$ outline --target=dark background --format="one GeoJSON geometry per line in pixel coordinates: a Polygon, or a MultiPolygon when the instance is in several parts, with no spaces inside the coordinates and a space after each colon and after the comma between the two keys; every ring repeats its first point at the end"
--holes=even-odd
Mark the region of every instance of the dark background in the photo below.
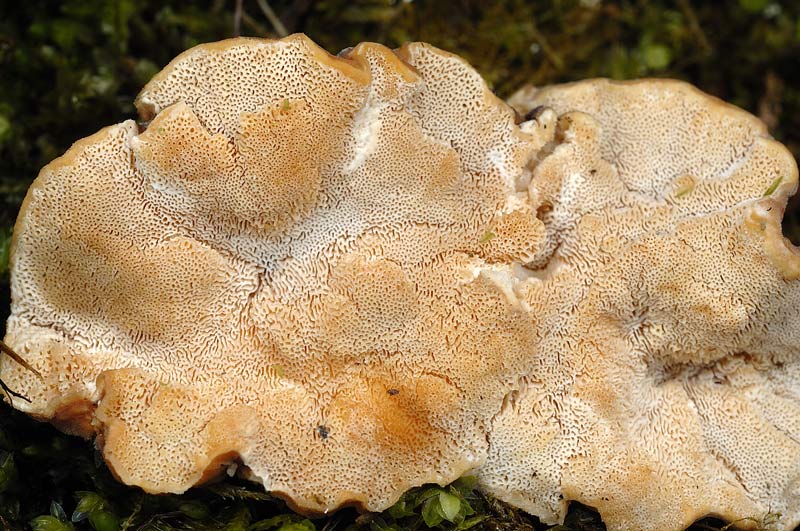
{"type": "MultiPolygon", "coordinates": [[[[800,151],[800,0],[656,1],[548,0],[456,1],[352,0],[166,0],[28,0],[24,2],[0,0],[0,322],[1,338],[8,310],[8,250],[11,228],[26,189],[42,166],[65,151],[71,143],[107,125],[135,116],[132,100],[146,81],[180,51],[199,43],[238,35],[276,37],[285,32],[304,32],[332,53],[365,40],[396,46],[411,40],[426,41],[464,56],[482,73],[499,96],[506,97],[527,82],[539,85],[599,76],[621,79],[648,76],[682,78],[763,118],[775,137],[787,144],[796,157],[800,151]]],[[[800,240],[799,208],[790,208],[784,232],[796,242],[800,240]]]]}

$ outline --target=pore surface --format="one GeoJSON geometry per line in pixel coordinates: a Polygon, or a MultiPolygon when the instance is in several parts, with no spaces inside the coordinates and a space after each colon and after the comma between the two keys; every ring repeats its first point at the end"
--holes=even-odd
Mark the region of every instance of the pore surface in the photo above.
{"type": "Polygon", "coordinates": [[[797,188],[797,166],[786,149],[768,137],[762,122],[681,82],[655,80],[621,83],[597,80],[518,92],[510,101],[522,114],[535,109],[541,122],[559,117],[552,143],[532,165],[531,197],[546,226],[548,243],[533,263],[542,280],[527,303],[537,312],[537,304],[556,305],[538,313],[554,317],[536,348],[539,367],[525,375],[490,428],[490,455],[480,474],[487,490],[551,521],[563,517],[568,499],[597,507],[609,529],[681,529],[707,514],[730,520],[782,512],[782,526],[790,530],[800,521],[800,357],[800,292],[797,251],[781,236],[780,223],[787,197],[797,188]]]}
{"type": "Polygon", "coordinates": [[[31,189],[16,228],[12,309],[8,339],[45,377],[38,382],[6,365],[3,376],[33,400],[25,410],[85,436],[97,431],[106,460],[120,479],[153,492],[182,492],[238,458],[249,475],[304,510],[324,512],[352,502],[376,511],[387,507],[412,485],[452,481],[484,460],[487,450],[485,424],[526,355],[533,325],[491,280],[472,275],[483,263],[525,257],[543,235],[543,227],[519,197],[517,180],[536,143],[514,125],[514,114],[461,59],[421,44],[395,51],[364,43],[341,57],[330,56],[301,35],[280,41],[234,40],[195,48],[177,58],[145,87],[136,104],[149,126],[141,133],[133,122],[112,126],[79,143],[43,171],[31,189]],[[491,230],[499,234],[491,242],[482,237],[491,230]]]}

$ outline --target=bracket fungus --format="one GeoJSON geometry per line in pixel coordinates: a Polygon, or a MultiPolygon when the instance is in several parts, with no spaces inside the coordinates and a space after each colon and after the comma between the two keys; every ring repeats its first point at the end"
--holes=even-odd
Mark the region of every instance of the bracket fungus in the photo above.
{"type": "Polygon", "coordinates": [[[240,472],[307,513],[329,512],[349,503],[373,511],[386,509],[410,487],[475,473],[482,489],[552,523],[562,520],[571,499],[597,508],[610,530],[680,530],[706,514],[732,520],[780,511],[783,530],[800,524],[800,258],[779,230],[783,210],[797,183],[797,164],[756,118],[677,81],[618,83],[599,80],[519,92],[510,103],[535,117],[522,123],[463,60],[423,43],[395,50],[364,43],[333,57],[299,34],[278,41],[239,39],[198,46],[179,56],[148,83],[136,101],[145,128],[131,121],[102,129],[44,168],[28,193],[15,228],[12,261],[12,311],[5,340],[43,376],[39,379],[4,359],[1,378],[32,401],[14,406],[71,432],[96,439],[116,477],[150,492],[182,492],[238,463],[240,472]]]}

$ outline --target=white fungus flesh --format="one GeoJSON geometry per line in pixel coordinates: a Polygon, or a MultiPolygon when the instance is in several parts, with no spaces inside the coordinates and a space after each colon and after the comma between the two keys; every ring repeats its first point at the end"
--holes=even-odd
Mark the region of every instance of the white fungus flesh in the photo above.
{"type": "Polygon", "coordinates": [[[570,500],[596,507],[610,530],[678,531],[707,514],[731,520],[781,512],[780,530],[800,524],[800,258],[779,230],[784,207],[798,180],[796,163],[755,118],[677,81],[589,82],[520,92],[511,102],[523,113],[543,104],[533,119],[517,125],[513,109],[492,95],[479,75],[458,57],[420,43],[394,50],[364,43],[335,58],[299,34],[278,41],[237,39],[199,46],[180,55],[146,86],[136,101],[144,126],[127,121],[82,140],[41,171],[23,204],[12,242],[12,312],[5,341],[43,375],[40,380],[7,359],[0,365],[2,380],[31,400],[14,406],[71,433],[94,437],[117,478],[152,493],[180,492],[223,473],[231,464],[303,513],[326,513],[349,503],[374,512],[388,508],[410,487],[476,473],[482,489],[549,522],[562,521],[570,500]]]}

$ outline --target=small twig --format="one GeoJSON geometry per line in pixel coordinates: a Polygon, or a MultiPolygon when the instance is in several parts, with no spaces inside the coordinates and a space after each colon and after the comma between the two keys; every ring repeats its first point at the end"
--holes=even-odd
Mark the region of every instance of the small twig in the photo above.
{"type": "Polygon", "coordinates": [[[269,30],[265,25],[259,23],[255,18],[250,15],[245,11],[243,11],[242,16],[242,21],[243,27],[249,28],[254,35],[262,37],[270,35],[271,32],[269,30]]]}
{"type": "Polygon", "coordinates": [[[553,64],[558,71],[563,70],[564,66],[563,60],[550,45],[548,40],[540,30],[534,20],[530,20],[531,30],[533,36],[541,48],[542,51],[545,55],[553,64]]]}
{"type": "Polygon", "coordinates": [[[690,29],[702,51],[702,55],[710,55],[712,51],[712,48],[707,37],[700,24],[695,11],[687,0],[677,0],[680,8],[687,20],[690,29]]]}
{"type": "Polygon", "coordinates": [[[288,35],[288,33],[280,18],[279,18],[266,0],[257,0],[258,6],[269,21],[273,27],[275,31],[280,37],[284,37],[288,35]]]}
{"type": "Polygon", "coordinates": [[[0,387],[5,395],[7,399],[9,404],[13,404],[13,401],[12,397],[16,397],[29,403],[32,401],[25,396],[12,390],[0,379],[0,387]]]}
{"type": "MultiPolygon", "coordinates": [[[[20,365],[43,381],[43,376],[18,354],[9,347],[4,342],[0,341],[0,352],[7,355],[20,365]]],[[[32,401],[25,396],[12,390],[5,382],[0,379],[0,386],[7,399],[9,404],[13,404],[13,396],[29,403],[32,401]]]]}
{"type": "Polygon", "coordinates": [[[4,342],[0,341],[0,352],[7,355],[20,365],[37,376],[40,380],[44,380],[41,374],[17,353],[7,345],[4,342]]]}
{"type": "Polygon", "coordinates": [[[241,24],[243,8],[243,0],[235,0],[235,6],[233,22],[233,36],[238,38],[241,34],[241,24]]]}

